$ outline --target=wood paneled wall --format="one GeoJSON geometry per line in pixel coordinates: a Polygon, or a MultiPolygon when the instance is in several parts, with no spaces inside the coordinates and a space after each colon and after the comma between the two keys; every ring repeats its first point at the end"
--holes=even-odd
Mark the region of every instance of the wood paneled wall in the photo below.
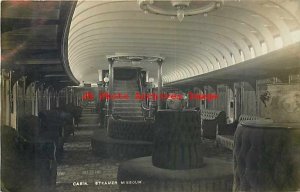
{"type": "Polygon", "coordinates": [[[257,99],[255,87],[246,82],[242,82],[241,87],[241,112],[242,114],[253,115],[257,115],[257,99]]]}

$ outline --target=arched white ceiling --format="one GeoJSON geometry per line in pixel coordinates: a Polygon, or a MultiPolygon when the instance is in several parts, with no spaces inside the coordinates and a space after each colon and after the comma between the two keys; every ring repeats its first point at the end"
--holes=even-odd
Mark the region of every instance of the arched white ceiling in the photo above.
{"type": "MultiPolygon", "coordinates": [[[[113,55],[117,53],[127,53],[151,55],[160,55],[166,58],[163,64],[163,82],[169,82],[205,73],[232,65],[253,58],[253,51],[255,56],[259,56],[265,53],[264,45],[269,53],[281,47],[275,45],[276,40],[282,42],[282,47],[300,41],[300,0],[263,0],[259,1],[253,0],[239,0],[237,1],[225,1],[224,6],[216,11],[209,13],[207,17],[201,15],[186,17],[181,23],[175,18],[150,14],[146,14],[140,10],[136,1],[79,1],[76,6],[70,28],[68,43],[68,56],[70,67],[74,75],[79,81],[92,82],[98,82],[98,69],[108,69],[107,55],[113,55]]],[[[158,66],[154,63],[142,63],[138,64],[150,72],[150,76],[156,78],[158,66]]]]}

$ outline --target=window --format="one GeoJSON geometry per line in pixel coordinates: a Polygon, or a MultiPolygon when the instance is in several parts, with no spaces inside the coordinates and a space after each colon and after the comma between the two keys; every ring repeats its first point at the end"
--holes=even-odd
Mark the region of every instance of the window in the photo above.
{"type": "Polygon", "coordinates": [[[281,36],[276,37],[274,38],[275,44],[275,49],[279,49],[283,47],[283,42],[281,36]]]}
{"type": "Polygon", "coordinates": [[[251,46],[250,45],[249,50],[250,48],[251,58],[255,58],[255,52],[253,47],[251,46]]]}
{"type": "Polygon", "coordinates": [[[244,54],[242,50],[239,50],[239,52],[241,56],[241,60],[244,61],[245,61],[245,59],[244,54]]]}
{"type": "Polygon", "coordinates": [[[266,43],[264,42],[262,42],[261,45],[262,49],[262,53],[265,54],[268,52],[266,43]]]}
{"type": "Polygon", "coordinates": [[[234,57],[232,53],[231,52],[232,63],[235,64],[236,64],[235,58],[234,57]]]}

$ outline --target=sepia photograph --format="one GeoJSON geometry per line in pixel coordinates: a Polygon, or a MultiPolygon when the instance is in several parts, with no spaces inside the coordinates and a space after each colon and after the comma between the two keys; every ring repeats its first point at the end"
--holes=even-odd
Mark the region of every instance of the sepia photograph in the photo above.
{"type": "Polygon", "coordinates": [[[73,0],[0,0],[1,6],[1,76],[0,80],[1,146],[0,176],[1,192],[300,192],[300,0],[73,0]]]}

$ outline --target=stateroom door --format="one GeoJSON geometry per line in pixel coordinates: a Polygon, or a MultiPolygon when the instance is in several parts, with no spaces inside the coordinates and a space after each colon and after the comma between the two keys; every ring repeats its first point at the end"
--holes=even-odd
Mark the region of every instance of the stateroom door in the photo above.
{"type": "Polygon", "coordinates": [[[234,104],[234,97],[233,90],[227,85],[219,85],[217,88],[218,99],[216,100],[217,102],[217,110],[221,110],[226,112],[227,119],[228,123],[234,122],[233,121],[235,117],[234,104]]]}
{"type": "Polygon", "coordinates": [[[10,109],[10,102],[9,97],[10,89],[9,74],[3,71],[2,70],[1,81],[1,124],[6,125],[10,125],[10,115],[9,117],[10,109]]]}
{"type": "Polygon", "coordinates": [[[234,90],[228,86],[227,87],[227,93],[226,91],[227,95],[227,111],[228,123],[232,123],[233,122],[235,118],[234,99],[234,90]]]}
{"type": "Polygon", "coordinates": [[[241,98],[241,84],[239,83],[235,83],[234,86],[234,118],[236,121],[241,114],[241,105],[242,107],[241,98]]]}

